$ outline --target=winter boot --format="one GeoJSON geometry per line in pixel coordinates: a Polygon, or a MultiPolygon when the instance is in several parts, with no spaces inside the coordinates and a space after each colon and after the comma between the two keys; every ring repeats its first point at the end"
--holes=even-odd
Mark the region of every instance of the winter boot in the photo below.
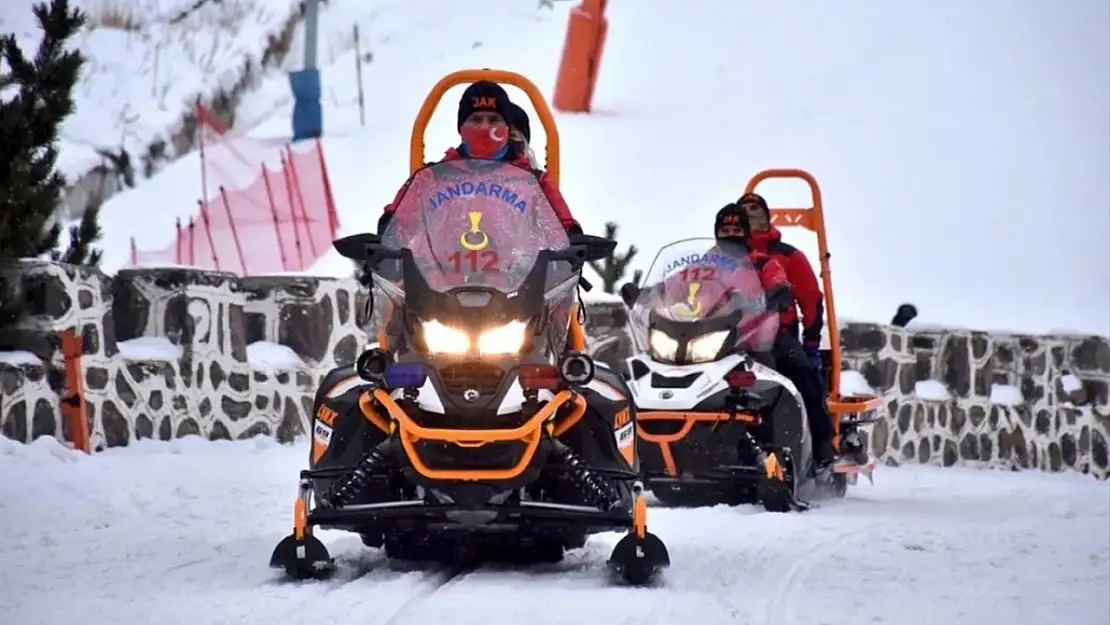
{"type": "Polygon", "coordinates": [[[814,441],[813,446],[813,459],[815,474],[819,476],[828,472],[831,467],[837,460],[837,456],[830,441],[814,441]]]}

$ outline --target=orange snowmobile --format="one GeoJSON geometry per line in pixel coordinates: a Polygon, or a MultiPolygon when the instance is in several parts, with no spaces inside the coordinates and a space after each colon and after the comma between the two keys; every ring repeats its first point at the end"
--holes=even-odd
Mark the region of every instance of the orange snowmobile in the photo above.
{"type": "Polygon", "coordinates": [[[523,76],[503,71],[469,70],[449,74],[432,89],[416,120],[410,157],[413,178],[382,235],[358,234],[334,241],[338,253],[361,264],[373,279],[373,305],[391,317],[389,343],[365,351],[354,364],[325,375],[314,405],[310,467],[300,474],[300,494],[294,504],[294,531],[275,548],[270,564],[297,578],[326,576],[335,566],[324,544],[312,534],[315,526],[358,533],[367,546],[383,548],[388,556],[405,559],[559,561],[567,550],[582,547],[590,535],[617,530],[626,533],[612,551],[609,566],[631,584],[645,583],[670,562],[664,543],[648,531],[635,437],[636,414],[621,376],[587,357],[575,302],[584,263],[611,255],[616,242],[599,237],[566,235],[534,173],[501,161],[466,159],[424,165],[423,132],[440,99],[452,85],[488,80],[515,85],[528,94],[546,129],[549,169],[557,185],[558,134],[551,114],[537,88],[523,76]]]}

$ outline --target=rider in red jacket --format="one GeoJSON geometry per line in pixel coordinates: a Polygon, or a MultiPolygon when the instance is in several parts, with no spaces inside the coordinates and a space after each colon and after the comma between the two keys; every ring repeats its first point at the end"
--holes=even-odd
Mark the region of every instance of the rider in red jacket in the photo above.
{"type": "MultiPolygon", "coordinates": [[[[782,313],[779,332],[773,351],[777,369],[794,382],[805,403],[814,440],[813,446],[815,459],[823,467],[831,465],[838,456],[831,443],[835,434],[828,409],[819,348],[824,319],[823,296],[811,265],[803,252],[781,240],[782,233],[770,223],[770,212],[766,199],[755,193],[746,193],[737,202],[747,215],[752,229],[751,246],[759,252],[780,260],[790,282],[797,306],[791,306],[782,313]],[[801,310],[801,341],[799,342],[798,309],[801,310]]],[[[848,456],[856,457],[857,450],[842,450],[848,456]]]]}
{"type": "Polygon", "coordinates": [[[797,306],[793,306],[782,312],[782,330],[798,335],[799,308],[801,312],[801,342],[811,360],[818,364],[817,355],[824,323],[823,295],[812,267],[804,253],[782,240],[782,233],[770,223],[770,215],[768,205],[763,197],[754,193],[747,193],[737,202],[747,213],[752,228],[751,245],[753,249],[778,259],[785,269],[794,294],[797,306]]]}
{"type": "MultiPolygon", "coordinates": [[[[582,228],[572,215],[566,201],[559,190],[549,180],[546,172],[534,169],[526,154],[521,153],[509,140],[510,133],[508,124],[512,103],[503,88],[495,82],[480,81],[472,84],[464,91],[459,103],[457,125],[461,140],[460,146],[448,149],[440,162],[474,158],[500,160],[535,173],[539,183],[556,215],[568,234],[582,234],[582,228]]],[[[378,232],[382,232],[392,217],[392,213],[407,190],[414,177],[410,176],[390,204],[386,205],[378,224],[378,232]]]]}
{"type": "Polygon", "coordinates": [[[788,283],[787,273],[778,260],[754,248],[750,243],[751,232],[748,215],[737,205],[730,203],[718,211],[715,220],[715,235],[717,240],[735,244],[745,248],[755,267],[759,272],[761,284],[764,291],[769,290],[778,285],[788,283]]]}

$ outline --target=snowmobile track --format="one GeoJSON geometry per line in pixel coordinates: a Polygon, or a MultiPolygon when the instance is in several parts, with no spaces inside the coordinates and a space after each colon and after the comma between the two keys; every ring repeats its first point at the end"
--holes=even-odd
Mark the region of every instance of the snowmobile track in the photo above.
{"type": "Polygon", "coordinates": [[[380,625],[400,625],[411,621],[412,611],[432,597],[439,591],[461,581],[479,567],[475,564],[465,564],[463,565],[455,565],[442,570],[430,573],[420,582],[421,588],[407,599],[384,620],[380,625]]]}
{"type": "Polygon", "coordinates": [[[764,621],[766,625],[792,625],[791,611],[794,587],[815,567],[833,555],[843,542],[865,534],[882,524],[878,522],[871,522],[862,526],[835,535],[810,546],[797,558],[780,579],[770,600],[767,605],[766,617],[764,621]]]}

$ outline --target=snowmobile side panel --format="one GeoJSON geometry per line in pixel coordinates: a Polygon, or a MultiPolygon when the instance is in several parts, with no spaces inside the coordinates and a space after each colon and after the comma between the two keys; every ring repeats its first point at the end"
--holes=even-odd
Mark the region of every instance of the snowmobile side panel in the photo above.
{"type": "MultiPolygon", "coordinates": [[[[589,408],[586,417],[577,429],[582,430],[582,436],[577,440],[579,452],[594,468],[617,471],[639,472],[639,461],[635,432],[637,420],[636,408],[631,399],[631,391],[621,376],[607,367],[598,366],[594,378],[582,392],[589,408]]],[[[565,435],[564,439],[574,448],[576,443],[569,441],[565,435]]]]}
{"type": "Polygon", "coordinates": [[[789,457],[790,490],[797,488],[797,480],[793,479],[793,463],[808,466],[811,457],[809,433],[802,400],[797,390],[789,380],[774,370],[750,360],[746,363],[755,380],[739,393],[728,386],[725,376],[746,361],[739,353],[716,362],[681,366],[661,364],[642,356],[629,359],[630,385],[636,398],[639,420],[637,428],[643,472],[651,489],[663,500],[702,505],[716,502],[739,503],[756,500],[755,487],[766,477],[762,455],[770,452],[789,457]]]}

